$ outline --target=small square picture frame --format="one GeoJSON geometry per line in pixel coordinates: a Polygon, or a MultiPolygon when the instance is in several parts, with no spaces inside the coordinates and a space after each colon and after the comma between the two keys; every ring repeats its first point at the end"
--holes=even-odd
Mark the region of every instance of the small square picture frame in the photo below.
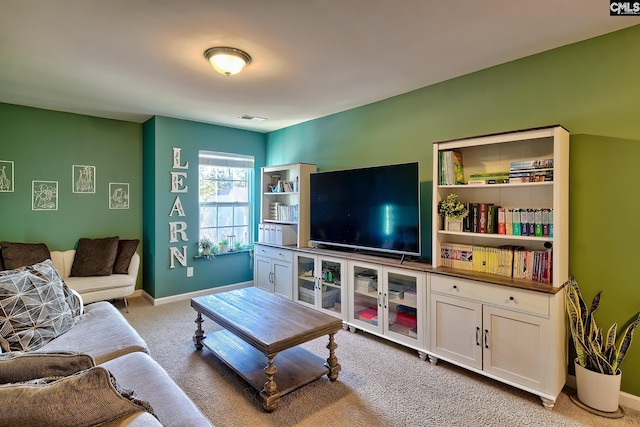
{"type": "Polygon", "coordinates": [[[130,200],[129,183],[109,183],[109,209],[129,209],[130,204],[130,200]]]}
{"type": "Polygon", "coordinates": [[[32,180],[32,210],[35,211],[58,210],[58,181],[54,181],[32,180]]]}

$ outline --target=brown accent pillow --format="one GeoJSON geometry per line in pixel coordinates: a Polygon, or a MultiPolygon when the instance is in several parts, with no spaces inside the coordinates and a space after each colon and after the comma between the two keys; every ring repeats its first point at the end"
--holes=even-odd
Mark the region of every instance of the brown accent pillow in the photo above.
{"type": "Polygon", "coordinates": [[[133,390],[123,389],[107,369],[96,366],[59,379],[55,377],[37,379],[24,383],[16,383],[0,385],[0,401],[2,401],[2,425],[41,426],[45,425],[68,426],[100,426],[131,414],[148,412],[154,414],[150,404],[135,397],[133,390]]]}
{"type": "Polygon", "coordinates": [[[139,243],[139,239],[120,239],[118,246],[118,251],[115,262],[113,268],[113,274],[127,274],[130,262],[132,257],[136,250],[139,243]]]}
{"type": "Polygon", "coordinates": [[[46,244],[42,243],[18,243],[4,241],[0,242],[0,246],[4,263],[4,268],[8,270],[14,269],[42,262],[50,258],[50,252],[46,244]]]}
{"type": "Polygon", "coordinates": [[[92,356],[75,352],[66,351],[52,352],[35,352],[13,352],[0,354],[0,384],[15,383],[22,382],[45,377],[64,377],[95,366],[95,362],[92,356]]]}
{"type": "Polygon", "coordinates": [[[119,238],[118,236],[94,239],[82,238],[79,240],[71,270],[71,276],[79,277],[96,276],[107,276],[112,274],[114,263],[117,255],[119,238]]]}

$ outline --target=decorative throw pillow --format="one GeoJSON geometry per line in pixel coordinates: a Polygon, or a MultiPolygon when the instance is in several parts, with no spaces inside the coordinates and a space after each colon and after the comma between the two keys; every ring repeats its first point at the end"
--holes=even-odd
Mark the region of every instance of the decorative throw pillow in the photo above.
{"type": "Polygon", "coordinates": [[[31,243],[18,243],[3,241],[0,244],[1,251],[5,269],[9,270],[38,263],[50,258],[50,252],[46,244],[42,243],[33,244],[31,243]]]}
{"type": "Polygon", "coordinates": [[[74,325],[72,312],[65,298],[62,282],[50,259],[41,263],[14,270],[10,270],[0,273],[0,346],[3,351],[28,351],[38,349],[54,338],[68,331],[74,325]]]}
{"type": "Polygon", "coordinates": [[[129,266],[131,259],[135,252],[139,243],[139,239],[120,239],[118,245],[118,250],[115,262],[113,268],[113,274],[127,274],[129,266]]]}
{"type": "Polygon", "coordinates": [[[73,352],[51,352],[47,353],[34,351],[36,352],[13,352],[0,354],[0,384],[23,382],[39,378],[48,377],[65,377],[95,366],[95,361],[90,355],[73,352]]]}
{"type": "Polygon", "coordinates": [[[118,250],[119,236],[94,239],[82,238],[79,240],[71,270],[71,276],[81,277],[94,276],[106,276],[111,275],[118,250]]]}
{"type": "Polygon", "coordinates": [[[150,403],[134,398],[131,391],[123,390],[108,370],[100,366],[87,369],[76,374],[59,379],[44,378],[26,383],[0,385],[0,420],[6,425],[39,426],[43,425],[88,426],[102,425],[137,412],[153,412],[150,403]]]}
{"type": "Polygon", "coordinates": [[[84,313],[84,309],[83,300],[80,294],[76,291],[69,287],[63,281],[63,290],[65,297],[65,299],[71,310],[73,316],[75,317],[80,315],[84,313]]]}

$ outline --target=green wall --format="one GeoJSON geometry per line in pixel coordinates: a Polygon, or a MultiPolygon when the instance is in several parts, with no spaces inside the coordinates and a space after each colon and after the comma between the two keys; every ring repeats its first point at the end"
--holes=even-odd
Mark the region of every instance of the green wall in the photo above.
{"type": "MultiPolygon", "coordinates": [[[[198,253],[199,225],[198,190],[198,156],[200,150],[205,150],[254,155],[257,172],[265,163],[265,135],[260,133],[156,116],[143,125],[143,132],[144,220],[144,289],[155,298],[196,291],[224,285],[253,280],[253,260],[248,252],[242,252],[218,255],[212,260],[192,258],[198,253]],[[181,249],[183,245],[187,245],[187,265],[195,268],[193,277],[186,277],[186,268],[176,261],[172,270],[170,266],[170,247],[181,249]],[[189,242],[170,243],[169,221],[184,221],[187,225],[186,234],[189,242]],[[187,188],[187,193],[171,193],[171,171],[182,171],[188,173],[184,183],[187,188]],[[181,149],[181,165],[188,165],[188,169],[173,169],[173,147],[181,149]],[[170,216],[177,195],[186,215],[180,218],[176,212],[170,216]]],[[[259,208],[260,196],[257,190],[254,202],[254,219],[258,216],[255,209],[259,208]]],[[[255,189],[260,189],[260,174],[255,172],[255,189]]]]}
{"type": "MultiPolygon", "coordinates": [[[[570,187],[570,273],[576,277],[586,299],[590,301],[599,290],[604,290],[596,320],[606,328],[615,321],[623,323],[640,310],[640,287],[633,268],[640,228],[631,226],[640,210],[640,198],[634,196],[640,148],[640,82],[640,57],[636,48],[640,45],[640,25],[467,75],[369,105],[280,130],[267,135],[267,164],[275,164],[299,161],[317,163],[320,171],[410,161],[420,161],[422,188],[423,255],[430,257],[430,231],[431,217],[432,141],[556,124],[561,124],[571,132],[570,187]]],[[[633,343],[623,366],[622,390],[640,396],[640,343],[633,343]]]]}
{"type": "Polygon", "coordinates": [[[122,238],[142,238],[141,165],[141,124],[45,110],[0,103],[0,160],[15,161],[15,191],[11,193],[0,193],[0,240],[23,242],[45,242],[51,250],[74,249],[80,237],[94,238],[118,235],[122,238]],[[32,211],[31,192],[32,180],[58,181],[58,210],[42,211],[32,211]],[[96,192],[89,194],[72,193],[72,165],[90,165],[96,167],[96,192]],[[130,184],[130,209],[110,210],[108,200],[109,182],[130,184]]]}
{"type": "MultiPolygon", "coordinates": [[[[140,124],[4,104],[0,104],[0,160],[13,160],[16,168],[15,193],[0,193],[0,239],[28,242],[46,242],[52,250],[72,248],[80,237],[103,237],[109,235],[142,239],[144,289],[156,298],[252,279],[251,260],[247,253],[221,256],[212,261],[194,260],[197,238],[197,154],[200,149],[241,152],[255,155],[257,169],[263,165],[296,162],[318,163],[320,171],[418,160],[421,166],[423,254],[430,257],[431,149],[432,141],[560,123],[571,131],[570,244],[570,272],[577,278],[588,301],[600,290],[605,290],[596,320],[607,328],[613,321],[624,322],[640,309],[640,291],[632,268],[640,229],[626,225],[640,209],[640,199],[633,196],[637,160],[640,156],[640,83],[640,58],[635,49],[640,43],[640,25],[621,31],[488,69],[352,110],[277,131],[266,135],[212,125],[158,117],[140,124]],[[172,147],[182,147],[182,160],[190,162],[187,183],[191,190],[181,197],[188,225],[188,265],[194,266],[194,277],[187,278],[184,266],[169,270],[169,213],[176,195],[169,192],[172,147]],[[31,180],[59,181],[59,209],[55,211],[31,211],[31,180]],[[72,194],[71,189],[71,165],[96,165],[97,194],[72,194]],[[131,205],[129,210],[108,210],[108,182],[130,182],[131,205]],[[624,202],[621,212],[613,210],[624,202]]],[[[640,344],[634,343],[623,366],[622,390],[640,396],[640,344]]]]}

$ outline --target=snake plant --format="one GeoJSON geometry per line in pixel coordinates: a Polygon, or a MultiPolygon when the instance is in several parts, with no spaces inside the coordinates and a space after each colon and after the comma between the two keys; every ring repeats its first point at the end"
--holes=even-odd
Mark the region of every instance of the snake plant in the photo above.
{"type": "Polygon", "coordinates": [[[571,277],[565,284],[566,290],[566,308],[569,319],[573,340],[577,355],[577,360],[580,366],[592,371],[610,375],[617,375],[631,343],[634,331],[640,321],[640,312],[635,317],[631,322],[617,344],[617,323],[612,324],[605,336],[603,330],[597,326],[594,315],[600,303],[601,291],[595,296],[588,310],[583,299],[577,281],[571,277]]]}

